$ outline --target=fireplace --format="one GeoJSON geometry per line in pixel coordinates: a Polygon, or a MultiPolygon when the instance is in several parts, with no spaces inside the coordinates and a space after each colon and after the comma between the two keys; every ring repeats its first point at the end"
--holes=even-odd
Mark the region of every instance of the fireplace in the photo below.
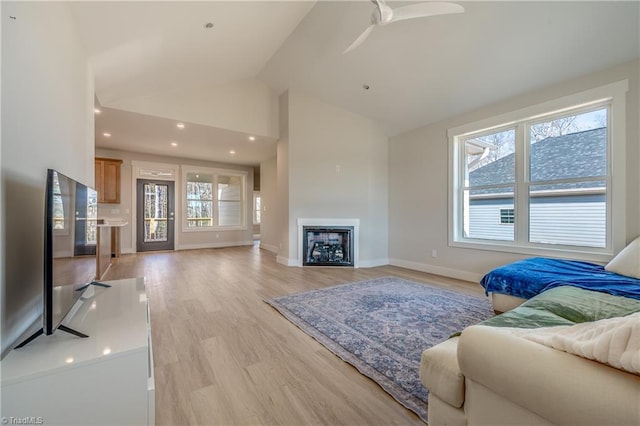
{"type": "Polygon", "coordinates": [[[302,226],[302,242],[303,266],[354,266],[354,226],[302,226]]]}

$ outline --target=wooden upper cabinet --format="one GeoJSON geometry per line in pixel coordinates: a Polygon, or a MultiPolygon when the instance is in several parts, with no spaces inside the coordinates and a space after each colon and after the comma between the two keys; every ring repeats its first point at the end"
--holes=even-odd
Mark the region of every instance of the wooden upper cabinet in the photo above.
{"type": "Polygon", "coordinates": [[[95,181],[96,189],[98,192],[98,202],[103,203],[120,204],[121,168],[122,160],[116,159],[101,158],[95,157],[95,181]]]}

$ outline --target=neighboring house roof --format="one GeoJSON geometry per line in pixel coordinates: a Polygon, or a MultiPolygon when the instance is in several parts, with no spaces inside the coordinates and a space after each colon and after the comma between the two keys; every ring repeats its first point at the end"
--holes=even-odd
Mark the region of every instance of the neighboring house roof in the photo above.
{"type": "MultiPolygon", "coordinates": [[[[531,182],[598,176],[607,176],[607,156],[606,128],[599,128],[545,139],[531,145],[531,162],[533,166],[531,172],[531,182]]],[[[471,187],[477,186],[492,185],[515,181],[515,154],[510,154],[506,156],[479,168],[469,173],[469,183],[471,187]]],[[[604,187],[604,182],[580,182],[572,183],[536,186],[535,190],[598,188],[604,187]]],[[[475,190],[473,194],[486,194],[494,192],[504,192],[504,190],[475,190]]]]}

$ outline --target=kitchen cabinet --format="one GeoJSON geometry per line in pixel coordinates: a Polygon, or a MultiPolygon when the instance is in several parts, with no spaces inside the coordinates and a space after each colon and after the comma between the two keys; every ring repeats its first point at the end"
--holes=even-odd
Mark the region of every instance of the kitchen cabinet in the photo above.
{"type": "Polygon", "coordinates": [[[95,185],[98,192],[98,203],[120,204],[121,177],[121,168],[122,160],[116,159],[101,158],[95,157],[95,185]]]}

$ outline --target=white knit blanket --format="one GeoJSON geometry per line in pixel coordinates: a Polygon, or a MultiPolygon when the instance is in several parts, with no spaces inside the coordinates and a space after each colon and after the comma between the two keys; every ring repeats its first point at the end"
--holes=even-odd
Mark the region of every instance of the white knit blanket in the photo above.
{"type": "Polygon", "coordinates": [[[623,317],[619,317],[567,326],[548,327],[532,329],[501,328],[505,332],[572,354],[612,366],[635,374],[640,376],[640,312],[623,317]]]}

